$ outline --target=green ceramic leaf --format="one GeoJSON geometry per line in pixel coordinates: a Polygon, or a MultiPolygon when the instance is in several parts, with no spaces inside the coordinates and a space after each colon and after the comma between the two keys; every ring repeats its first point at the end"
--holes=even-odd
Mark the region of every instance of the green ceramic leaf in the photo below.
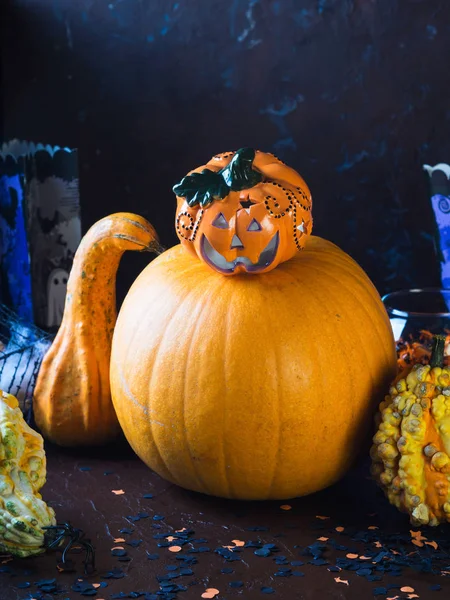
{"type": "Polygon", "coordinates": [[[261,173],[253,169],[253,161],[255,157],[255,150],[248,148],[242,148],[236,152],[229,164],[218,172],[208,169],[188,175],[172,188],[174,192],[177,196],[186,198],[188,205],[192,207],[199,204],[203,207],[207,206],[216,199],[223,199],[232,191],[238,191],[251,188],[261,182],[263,178],[261,173]]]}
{"type": "Polygon", "coordinates": [[[220,172],[215,172],[205,168],[201,173],[193,173],[183,178],[180,183],[176,184],[173,188],[174,193],[180,197],[185,197],[189,206],[194,206],[198,204],[204,207],[211,203],[215,199],[222,199],[228,195],[230,191],[223,178],[220,172]]]}
{"type": "Polygon", "coordinates": [[[255,156],[255,150],[251,148],[242,148],[236,152],[233,158],[228,165],[221,170],[222,176],[230,189],[234,191],[239,191],[244,189],[248,189],[256,185],[262,181],[263,177],[261,173],[253,169],[253,163],[255,156]]]}

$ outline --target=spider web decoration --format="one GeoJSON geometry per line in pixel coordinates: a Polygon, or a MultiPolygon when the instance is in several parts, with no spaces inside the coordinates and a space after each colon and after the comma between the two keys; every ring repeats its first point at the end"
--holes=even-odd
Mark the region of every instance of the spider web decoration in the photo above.
{"type": "Polygon", "coordinates": [[[32,397],[39,369],[44,356],[52,342],[53,336],[43,331],[37,327],[19,318],[15,313],[0,303],[0,389],[17,397],[26,422],[30,423],[32,416],[32,397]]]}

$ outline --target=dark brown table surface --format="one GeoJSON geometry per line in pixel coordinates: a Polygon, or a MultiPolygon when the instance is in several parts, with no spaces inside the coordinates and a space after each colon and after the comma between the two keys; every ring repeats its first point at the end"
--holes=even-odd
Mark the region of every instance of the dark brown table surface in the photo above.
{"type": "Polygon", "coordinates": [[[67,521],[84,530],[96,547],[96,572],[88,577],[83,576],[83,554],[70,554],[76,571],[60,574],[56,567],[60,554],[50,553],[31,559],[0,559],[0,600],[31,598],[81,599],[86,597],[71,588],[77,580],[81,589],[103,582],[108,587],[98,587],[94,598],[134,597],[183,600],[200,599],[208,588],[219,590],[217,600],[239,598],[251,600],[269,598],[297,599],[448,598],[450,591],[450,525],[422,529],[417,544],[413,544],[409,519],[390,506],[368,476],[368,462],[363,458],[344,480],[329,489],[311,496],[283,502],[242,502],[222,500],[186,491],[168,483],[149,470],[124,443],[100,450],[70,451],[48,447],[48,480],[42,495],[55,510],[59,522],[67,521]],[[265,557],[253,553],[265,544],[275,544],[278,550],[265,557]],[[227,550],[226,546],[236,546],[233,540],[246,544],[239,551],[227,550]],[[185,527],[184,539],[166,539],[185,527]],[[110,554],[114,547],[122,547],[126,554],[122,557],[110,554]],[[180,553],[168,550],[172,545],[182,546],[180,553]],[[339,571],[328,570],[337,564],[346,567],[339,571]],[[55,579],[46,587],[41,581],[55,579]],[[237,560],[230,561],[216,550],[237,560]],[[287,511],[279,507],[283,504],[291,506],[287,511]],[[121,578],[110,578],[111,571],[121,578]],[[134,532],[121,533],[124,528],[134,532]],[[120,537],[126,542],[114,542],[120,537]],[[381,580],[370,580],[374,575],[381,580]]]}

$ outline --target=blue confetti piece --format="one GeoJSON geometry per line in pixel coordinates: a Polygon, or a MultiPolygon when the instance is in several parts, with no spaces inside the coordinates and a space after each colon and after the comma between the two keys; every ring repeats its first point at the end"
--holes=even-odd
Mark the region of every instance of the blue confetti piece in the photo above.
{"type": "Polygon", "coordinates": [[[438,591],[442,589],[441,585],[437,584],[433,584],[435,585],[431,585],[429,589],[432,591],[438,591]]]}
{"type": "Polygon", "coordinates": [[[150,560],[155,560],[159,559],[159,554],[152,554],[147,552],[147,558],[150,560]]]}
{"type": "Polygon", "coordinates": [[[111,551],[111,555],[114,556],[121,557],[125,557],[127,554],[126,550],[120,549],[115,549],[111,551]]]}
{"type": "Polygon", "coordinates": [[[143,497],[145,499],[151,499],[153,498],[153,494],[144,494],[143,497]]]}
{"type": "Polygon", "coordinates": [[[239,588],[243,587],[243,582],[241,581],[231,581],[230,583],[229,581],[229,586],[233,588],[239,588]]]}
{"type": "Polygon", "coordinates": [[[28,582],[19,582],[16,587],[20,589],[25,589],[29,587],[30,587],[31,584],[28,582]]]}
{"type": "Polygon", "coordinates": [[[263,586],[262,588],[261,586],[261,592],[265,594],[271,594],[275,592],[275,590],[271,587],[267,586],[263,586]]]}
{"type": "Polygon", "coordinates": [[[153,518],[154,521],[160,521],[165,519],[166,518],[162,515],[154,515],[153,518]]]}
{"type": "Polygon", "coordinates": [[[295,576],[299,577],[303,577],[306,575],[302,572],[300,571],[292,571],[292,575],[295,576]]]}
{"type": "Polygon", "coordinates": [[[91,471],[91,467],[87,466],[82,466],[78,468],[80,469],[78,470],[83,471],[91,471]]]}
{"type": "Polygon", "coordinates": [[[267,557],[271,555],[271,553],[270,549],[266,548],[262,548],[254,551],[254,554],[257,556],[263,557],[267,557]]]}
{"type": "Polygon", "coordinates": [[[338,567],[332,565],[328,567],[328,571],[333,572],[340,572],[341,569],[338,567]]]}
{"type": "Polygon", "coordinates": [[[127,534],[132,534],[134,531],[134,529],[127,528],[123,528],[119,530],[120,533],[127,534]]]}
{"type": "Polygon", "coordinates": [[[291,566],[303,566],[304,564],[305,563],[299,560],[295,560],[290,562],[291,566]]]}
{"type": "Polygon", "coordinates": [[[221,573],[224,574],[230,574],[234,572],[235,571],[231,568],[223,568],[222,570],[221,568],[221,573]]]}
{"type": "Polygon", "coordinates": [[[378,587],[373,589],[373,595],[376,596],[382,595],[386,595],[388,591],[387,588],[383,587],[378,587]]]}
{"type": "Polygon", "coordinates": [[[105,477],[107,475],[114,474],[114,471],[110,470],[107,470],[105,471],[104,472],[105,477]]]}

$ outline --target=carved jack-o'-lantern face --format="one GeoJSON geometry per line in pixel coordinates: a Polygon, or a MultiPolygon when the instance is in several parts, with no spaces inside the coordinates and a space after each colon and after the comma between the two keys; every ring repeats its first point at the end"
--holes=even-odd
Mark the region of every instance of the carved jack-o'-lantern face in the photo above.
{"type": "Polygon", "coordinates": [[[307,186],[299,174],[272,155],[246,148],[234,152],[223,153],[212,158],[207,164],[192,171],[174,188],[177,198],[176,232],[183,246],[213,269],[227,275],[242,273],[263,273],[271,270],[303,248],[312,228],[311,195],[307,186]]]}

